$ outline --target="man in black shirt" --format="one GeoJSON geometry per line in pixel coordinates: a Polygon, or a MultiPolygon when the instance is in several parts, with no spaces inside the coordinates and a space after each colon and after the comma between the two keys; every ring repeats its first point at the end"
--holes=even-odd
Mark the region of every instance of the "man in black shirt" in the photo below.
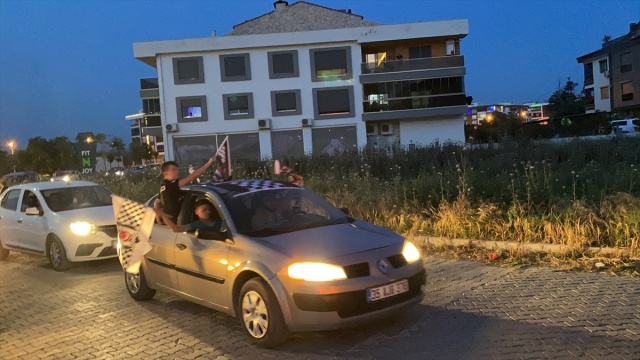
{"type": "Polygon", "coordinates": [[[179,212],[182,193],[181,187],[193,181],[204,173],[204,171],[212,165],[215,161],[215,157],[212,157],[201,167],[182,179],[179,179],[179,173],[178,164],[173,161],[168,161],[163,163],[161,169],[164,179],[161,185],[159,199],[154,203],[154,207],[159,207],[174,221],[175,221],[179,212]]]}

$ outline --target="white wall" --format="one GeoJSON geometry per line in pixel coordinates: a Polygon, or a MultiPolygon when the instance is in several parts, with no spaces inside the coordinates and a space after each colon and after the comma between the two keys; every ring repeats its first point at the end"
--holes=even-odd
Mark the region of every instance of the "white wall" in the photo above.
{"type": "Polygon", "coordinates": [[[610,86],[610,78],[604,76],[604,73],[600,73],[599,60],[607,60],[609,69],[611,65],[609,59],[608,61],[608,56],[605,56],[592,62],[593,68],[593,76],[594,100],[595,110],[591,111],[586,111],[591,114],[597,110],[601,111],[610,112],[611,110],[611,88],[609,88],[609,99],[601,99],[600,88],[603,86],[610,86]]]}
{"type": "Polygon", "coordinates": [[[464,119],[460,117],[452,118],[428,120],[418,120],[404,121],[400,123],[400,139],[402,147],[411,144],[416,144],[416,146],[427,146],[437,141],[441,144],[448,142],[456,142],[465,143],[464,132],[464,119]]]}
{"type": "MultiPolygon", "coordinates": [[[[179,123],[179,132],[167,133],[163,127],[166,159],[174,160],[173,136],[184,136],[226,133],[259,132],[258,119],[270,118],[272,130],[302,129],[305,153],[311,152],[311,128],[301,126],[301,119],[314,119],[313,88],[347,86],[353,87],[354,101],[354,117],[341,119],[313,120],[313,128],[352,125],[357,127],[359,147],[366,145],[366,131],[362,116],[362,87],[357,80],[360,75],[361,49],[359,45],[354,43],[334,43],[321,45],[294,47],[281,47],[193,53],[181,55],[174,54],[158,56],[158,76],[160,87],[160,99],[163,116],[163,124],[177,123],[176,97],[206,95],[208,121],[179,123]],[[326,47],[347,46],[351,46],[352,68],[353,79],[322,82],[312,82],[311,77],[311,63],[309,50],[326,47]],[[299,76],[294,78],[269,79],[268,60],[267,52],[294,49],[298,51],[299,76]],[[203,56],[204,84],[175,85],[173,74],[173,57],[203,56]],[[251,80],[221,82],[219,55],[239,54],[250,53],[251,80]],[[254,118],[248,119],[224,120],[223,94],[244,93],[253,92],[254,118]],[[272,117],[271,91],[284,90],[300,89],[302,111],[300,115],[272,117]]],[[[262,158],[271,157],[271,144],[269,131],[261,130],[259,135],[262,158]]]]}

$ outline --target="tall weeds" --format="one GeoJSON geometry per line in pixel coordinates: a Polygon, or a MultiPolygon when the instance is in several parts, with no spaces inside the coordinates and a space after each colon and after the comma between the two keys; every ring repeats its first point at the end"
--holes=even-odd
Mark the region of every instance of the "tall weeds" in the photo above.
{"type": "MultiPolygon", "coordinates": [[[[507,142],[479,149],[471,149],[461,145],[445,144],[390,153],[368,149],[356,154],[342,154],[334,156],[310,156],[299,159],[283,159],[284,163],[304,176],[306,186],[322,195],[337,206],[349,208],[352,215],[405,234],[484,239],[489,240],[549,243],[576,246],[623,246],[637,249],[640,236],[640,180],[637,169],[640,165],[640,138],[615,138],[598,141],[575,141],[563,145],[507,142]]],[[[161,178],[147,177],[115,179],[95,178],[116,193],[143,202],[156,192],[161,178]]],[[[234,178],[273,178],[273,162],[239,161],[234,164],[234,178]]]]}

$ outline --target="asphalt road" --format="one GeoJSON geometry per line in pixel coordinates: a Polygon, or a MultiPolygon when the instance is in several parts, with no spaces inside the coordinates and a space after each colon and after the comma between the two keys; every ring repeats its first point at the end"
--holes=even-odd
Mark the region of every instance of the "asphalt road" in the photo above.
{"type": "Polygon", "coordinates": [[[544,268],[504,269],[474,262],[426,258],[428,292],[421,304],[398,316],[358,328],[331,332],[297,333],[287,342],[276,349],[266,350],[255,347],[245,338],[236,319],[159,292],[151,302],[134,302],[125,291],[122,271],[116,259],[79,265],[64,273],[53,272],[46,259],[12,253],[7,260],[0,263],[0,359],[432,359],[568,359],[640,359],[640,279],[591,273],[556,271],[544,268]]]}

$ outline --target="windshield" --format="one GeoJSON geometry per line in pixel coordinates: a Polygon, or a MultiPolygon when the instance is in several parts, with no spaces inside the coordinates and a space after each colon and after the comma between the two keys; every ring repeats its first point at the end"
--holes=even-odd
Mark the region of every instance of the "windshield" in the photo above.
{"type": "Polygon", "coordinates": [[[46,190],[42,190],[42,194],[49,208],[53,211],[57,212],[85,208],[108,206],[112,205],[111,192],[107,189],[101,186],[93,185],[95,186],[68,187],[46,190]]]}
{"type": "Polygon", "coordinates": [[[238,232],[254,236],[265,236],[295,231],[309,228],[349,222],[351,220],[341,211],[316,194],[305,189],[273,189],[236,194],[226,194],[223,198],[238,232]]]}

